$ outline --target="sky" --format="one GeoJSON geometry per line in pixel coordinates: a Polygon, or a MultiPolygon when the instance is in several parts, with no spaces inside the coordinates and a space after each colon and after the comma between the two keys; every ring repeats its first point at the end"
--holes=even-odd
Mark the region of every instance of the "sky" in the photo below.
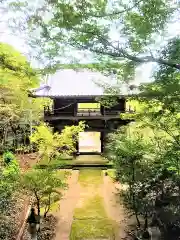
{"type": "MultiPolygon", "coordinates": [[[[4,42],[10,44],[25,55],[28,56],[28,54],[30,50],[23,37],[23,36],[13,34],[6,24],[4,23],[0,23],[0,42],[4,42]]],[[[137,68],[136,75],[135,84],[138,84],[142,82],[148,82],[151,75],[153,66],[153,64],[145,64],[144,66],[142,65],[141,67],[137,68]]],[[[41,65],[36,61],[32,59],[30,59],[31,62],[33,66],[38,67],[41,65]]]]}
{"type": "MultiPolygon", "coordinates": [[[[32,51],[28,46],[28,45],[25,41],[25,36],[23,36],[23,34],[12,33],[11,29],[8,27],[7,22],[9,15],[10,14],[2,14],[2,12],[0,12],[0,20],[1,18],[0,25],[0,42],[4,42],[9,44],[16,48],[18,50],[25,55],[29,57],[29,53],[32,51]]],[[[144,64],[137,68],[135,77],[134,82],[135,85],[138,85],[143,82],[147,82],[151,81],[151,77],[153,69],[155,65],[151,63],[147,64],[144,64]]],[[[177,23],[170,24],[167,30],[169,38],[170,37],[172,37],[178,34],[180,34],[180,25],[177,21],[177,23]]],[[[32,66],[37,67],[38,67],[42,64],[37,61],[31,58],[28,59],[31,61],[32,66]]],[[[163,44],[164,44],[164,39],[160,38],[159,36],[158,43],[159,41],[159,46],[163,44]]],[[[115,40],[118,36],[117,37],[115,30],[113,33],[112,31],[113,37],[115,40]]],[[[33,0],[37,2],[39,1],[37,0],[33,0]]]]}

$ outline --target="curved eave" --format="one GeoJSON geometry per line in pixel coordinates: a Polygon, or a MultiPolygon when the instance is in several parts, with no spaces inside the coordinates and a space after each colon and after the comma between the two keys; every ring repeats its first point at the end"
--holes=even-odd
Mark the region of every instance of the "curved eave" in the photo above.
{"type": "Polygon", "coordinates": [[[66,98],[73,99],[80,98],[78,99],[83,98],[94,98],[109,97],[113,97],[115,96],[121,98],[133,97],[137,97],[138,96],[137,94],[125,95],[112,95],[110,94],[106,95],[108,94],[100,95],[62,95],[64,96],[60,95],[39,95],[33,94],[31,91],[28,95],[29,97],[38,98],[53,98],[51,99],[58,98],[64,99],[66,98]]]}

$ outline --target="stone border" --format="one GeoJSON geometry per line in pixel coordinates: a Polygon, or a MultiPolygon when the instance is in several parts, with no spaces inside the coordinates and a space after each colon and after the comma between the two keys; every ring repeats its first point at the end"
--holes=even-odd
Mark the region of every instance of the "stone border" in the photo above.
{"type": "Polygon", "coordinates": [[[27,211],[25,217],[25,218],[21,227],[17,236],[16,240],[21,240],[24,233],[24,230],[26,226],[26,221],[29,215],[31,207],[31,205],[29,205],[27,209],[27,211]]]}

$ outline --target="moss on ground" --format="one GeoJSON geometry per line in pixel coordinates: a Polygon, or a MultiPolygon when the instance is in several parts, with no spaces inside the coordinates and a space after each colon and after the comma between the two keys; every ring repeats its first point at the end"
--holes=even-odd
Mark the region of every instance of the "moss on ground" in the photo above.
{"type": "Polygon", "coordinates": [[[101,170],[91,169],[84,169],[80,170],[78,182],[84,187],[89,187],[87,186],[91,187],[89,186],[97,187],[101,184],[102,184],[103,180],[102,182],[102,172],[101,170]]]}
{"type": "Polygon", "coordinates": [[[74,160],[73,159],[69,160],[71,159],[67,160],[55,159],[53,161],[52,159],[49,163],[47,160],[42,160],[39,162],[38,163],[35,167],[36,168],[45,168],[49,167],[53,169],[67,168],[67,166],[72,166],[74,164],[74,160]]]}
{"type": "Polygon", "coordinates": [[[108,218],[106,211],[104,207],[104,202],[102,197],[98,194],[100,187],[103,182],[102,174],[102,170],[86,169],[82,169],[84,170],[80,170],[79,179],[79,183],[81,184],[83,193],[81,198],[80,205],[74,211],[74,220],[72,224],[71,232],[70,236],[70,240],[85,240],[92,239],[114,239],[114,233],[115,225],[112,220],[108,218]]]}
{"type": "Polygon", "coordinates": [[[94,239],[92,240],[104,238],[105,239],[114,239],[114,233],[112,221],[109,219],[103,219],[99,220],[93,219],[94,220],[85,219],[83,220],[74,220],[71,230],[70,240],[83,240],[94,239]]]}
{"type": "Polygon", "coordinates": [[[111,177],[114,182],[116,179],[116,170],[114,169],[110,169],[106,170],[106,171],[109,177],[111,177]]]}
{"type": "Polygon", "coordinates": [[[83,164],[81,163],[86,164],[108,164],[109,162],[108,160],[104,158],[99,155],[90,156],[86,156],[80,155],[80,156],[76,158],[74,162],[79,164],[83,164]]]}
{"type": "Polygon", "coordinates": [[[68,176],[70,176],[72,174],[72,170],[64,169],[58,169],[60,170],[55,170],[56,174],[56,176],[62,180],[66,180],[68,176]]]}
{"type": "Polygon", "coordinates": [[[74,212],[74,219],[100,219],[107,218],[107,215],[104,208],[103,203],[103,198],[98,195],[97,195],[90,198],[89,198],[82,203],[82,207],[80,208],[76,208],[74,212]]]}

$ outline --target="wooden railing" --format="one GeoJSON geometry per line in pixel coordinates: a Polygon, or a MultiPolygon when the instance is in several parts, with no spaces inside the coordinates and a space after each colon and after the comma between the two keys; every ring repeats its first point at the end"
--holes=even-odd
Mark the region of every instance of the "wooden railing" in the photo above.
{"type": "Polygon", "coordinates": [[[134,106],[129,105],[126,109],[125,112],[130,113],[135,113],[136,111],[136,107],[134,106]]]}
{"type": "Polygon", "coordinates": [[[87,109],[83,108],[79,108],[77,112],[77,116],[99,116],[103,115],[100,110],[101,109],[97,109],[89,108],[87,109]]]}
{"type": "Polygon", "coordinates": [[[55,111],[55,112],[48,107],[44,108],[44,116],[54,116],[58,115],[67,116],[104,116],[113,115],[117,115],[121,113],[135,113],[136,111],[136,109],[129,106],[125,111],[117,110],[110,110],[108,111],[106,110],[102,112],[101,111],[100,109],[90,108],[87,109],[83,108],[78,109],[77,113],[63,111],[61,112],[55,111]]]}

